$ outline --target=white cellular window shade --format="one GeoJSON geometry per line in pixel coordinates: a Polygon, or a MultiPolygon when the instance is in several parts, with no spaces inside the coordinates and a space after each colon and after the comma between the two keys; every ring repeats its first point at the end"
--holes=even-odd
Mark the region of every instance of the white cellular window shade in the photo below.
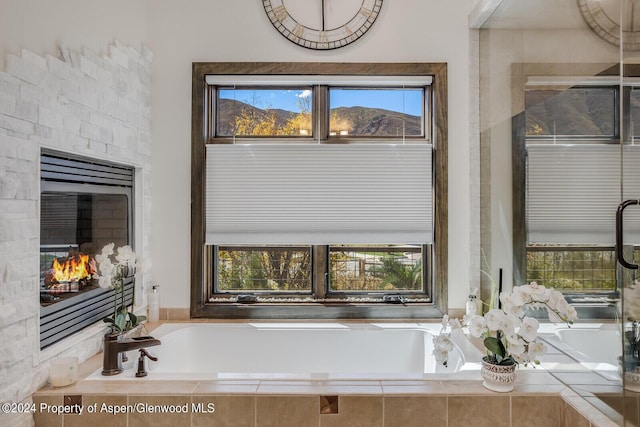
{"type": "MultiPolygon", "coordinates": [[[[628,198],[640,199],[640,146],[622,146],[615,144],[539,144],[530,144],[527,148],[527,243],[566,244],[615,244],[615,217],[618,204],[628,198]],[[621,193],[621,179],[625,184],[621,193]]],[[[625,243],[640,243],[640,209],[629,208],[625,212],[625,243]]]]}
{"type": "Polygon", "coordinates": [[[369,144],[289,144],[273,145],[267,144],[241,145],[211,144],[206,146],[206,243],[221,245],[242,244],[339,244],[432,243],[432,148],[431,144],[411,145],[369,144]]]}

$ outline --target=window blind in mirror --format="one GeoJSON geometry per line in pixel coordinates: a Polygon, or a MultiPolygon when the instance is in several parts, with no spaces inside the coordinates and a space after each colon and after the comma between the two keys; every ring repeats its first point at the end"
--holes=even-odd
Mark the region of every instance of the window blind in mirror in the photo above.
{"type": "MultiPolygon", "coordinates": [[[[640,146],[621,146],[617,144],[529,144],[527,148],[527,195],[526,206],[528,243],[563,244],[592,244],[615,245],[615,216],[618,203],[627,198],[640,199],[640,146]]],[[[625,243],[640,243],[640,209],[629,209],[625,213],[625,243]]]]}

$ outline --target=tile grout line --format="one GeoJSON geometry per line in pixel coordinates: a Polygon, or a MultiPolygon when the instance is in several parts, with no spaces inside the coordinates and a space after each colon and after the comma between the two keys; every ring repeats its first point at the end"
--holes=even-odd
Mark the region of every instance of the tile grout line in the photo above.
{"type": "Polygon", "coordinates": [[[449,395],[446,395],[445,398],[445,426],[447,426],[448,427],[449,423],[449,395]]]}

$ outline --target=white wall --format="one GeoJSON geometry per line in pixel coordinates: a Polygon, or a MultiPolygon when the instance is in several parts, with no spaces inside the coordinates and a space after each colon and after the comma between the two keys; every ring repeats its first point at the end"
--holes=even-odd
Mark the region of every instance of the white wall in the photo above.
{"type": "Polygon", "coordinates": [[[376,23],[362,39],[344,48],[326,52],[308,50],[297,46],[285,39],[272,26],[258,0],[213,1],[209,0],[192,0],[185,2],[170,0],[154,0],[150,5],[148,18],[150,47],[154,54],[152,91],[153,105],[152,127],[153,143],[153,274],[161,289],[160,306],[165,307],[189,307],[190,199],[190,149],[191,63],[195,61],[287,61],[354,62],[448,62],[449,73],[449,306],[462,308],[469,289],[470,204],[469,183],[469,35],[467,17],[472,1],[414,0],[386,0],[376,23]]]}
{"type": "Polygon", "coordinates": [[[0,71],[5,68],[6,55],[10,53],[19,54],[23,48],[42,56],[46,54],[57,56],[58,48],[62,42],[72,51],[81,52],[85,46],[98,54],[107,53],[108,45],[116,39],[139,50],[147,40],[147,0],[111,0],[107,1],[91,0],[0,0],[0,71]]]}

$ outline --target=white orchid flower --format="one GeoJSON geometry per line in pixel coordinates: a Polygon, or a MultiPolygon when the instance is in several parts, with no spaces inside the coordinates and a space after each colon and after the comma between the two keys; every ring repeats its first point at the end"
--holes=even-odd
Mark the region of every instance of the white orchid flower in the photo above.
{"type": "Polygon", "coordinates": [[[444,314],[442,320],[442,328],[445,329],[448,327],[449,323],[449,316],[446,314],[444,314]]]}
{"type": "Polygon", "coordinates": [[[105,276],[100,276],[98,279],[98,283],[101,288],[108,288],[112,286],[112,278],[113,277],[104,275],[105,276]]]}
{"type": "Polygon", "coordinates": [[[535,360],[546,352],[546,346],[541,342],[533,342],[535,343],[530,343],[528,347],[528,352],[531,358],[535,360]]]}
{"type": "Polygon", "coordinates": [[[478,338],[482,336],[485,332],[487,327],[486,324],[486,319],[481,316],[477,315],[472,317],[468,323],[469,333],[474,337],[478,338]]]}
{"type": "Polygon", "coordinates": [[[531,358],[530,355],[526,352],[522,353],[517,353],[519,354],[513,353],[512,355],[514,359],[519,364],[527,365],[527,364],[531,362],[531,358]]]}
{"type": "Polygon", "coordinates": [[[443,350],[448,352],[453,350],[453,343],[448,336],[442,335],[438,335],[433,338],[434,347],[439,350],[443,350]]]}
{"type": "Polygon", "coordinates": [[[511,343],[511,341],[508,346],[508,352],[513,356],[519,355],[523,355],[526,351],[525,343],[521,340],[519,340],[515,343],[511,343]]]}
{"type": "Polygon", "coordinates": [[[442,365],[446,365],[447,360],[448,356],[448,352],[444,350],[436,349],[434,349],[433,352],[434,357],[437,363],[442,365]]]}
{"type": "Polygon", "coordinates": [[[509,315],[515,316],[516,318],[520,318],[524,316],[525,312],[522,306],[518,305],[514,305],[510,303],[503,303],[503,310],[509,315]]]}
{"type": "Polygon", "coordinates": [[[539,326],[539,322],[534,318],[529,317],[525,317],[522,321],[522,323],[519,329],[518,333],[525,341],[530,343],[536,339],[539,326]]]}
{"type": "Polygon", "coordinates": [[[114,251],[115,244],[113,242],[106,245],[102,248],[102,255],[107,256],[107,257],[113,255],[114,251]]]}
{"type": "Polygon", "coordinates": [[[119,264],[128,266],[129,267],[134,267],[135,265],[136,256],[132,249],[129,245],[125,245],[117,249],[116,261],[117,260],[119,264]]]}
{"type": "Polygon", "coordinates": [[[489,330],[493,332],[500,330],[504,325],[505,315],[501,310],[497,309],[493,309],[488,312],[484,316],[486,320],[486,325],[489,330]]]}

